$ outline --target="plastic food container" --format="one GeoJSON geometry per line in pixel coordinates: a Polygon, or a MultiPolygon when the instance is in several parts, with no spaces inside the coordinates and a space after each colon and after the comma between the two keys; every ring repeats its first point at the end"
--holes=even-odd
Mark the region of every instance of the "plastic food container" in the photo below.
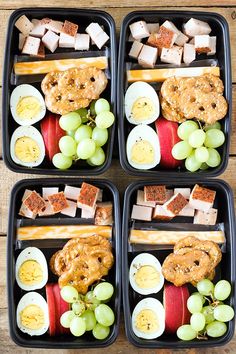
{"type": "MultiPolygon", "coordinates": [[[[118,335],[120,312],[121,289],[120,285],[121,281],[120,260],[121,254],[120,243],[121,239],[120,220],[120,211],[119,196],[117,188],[110,182],[102,179],[98,180],[77,179],[26,179],[18,182],[13,188],[11,194],[9,213],[8,238],[7,249],[7,265],[8,312],[9,318],[10,335],[14,342],[19,346],[36,348],[75,349],[101,348],[112,344],[116,339],[118,335]],[[48,332],[40,336],[31,336],[22,332],[18,327],[16,321],[16,310],[18,302],[26,292],[19,287],[16,282],[15,267],[16,258],[20,252],[27,247],[37,247],[44,253],[49,268],[49,260],[56,251],[61,249],[68,240],[57,239],[53,240],[52,239],[20,241],[17,242],[16,235],[17,225],[26,226],[32,226],[74,224],[85,224],[90,222],[77,217],[73,218],[67,217],[61,214],[57,214],[51,217],[38,217],[34,220],[21,217],[18,214],[23,194],[26,188],[42,192],[42,187],[59,187],[59,190],[63,190],[66,184],[79,188],[82,182],[91,183],[99,188],[103,189],[103,201],[113,201],[113,217],[114,219],[112,233],[112,249],[114,257],[114,264],[109,273],[105,278],[113,284],[115,291],[109,303],[115,314],[115,323],[111,326],[109,336],[103,340],[98,340],[94,338],[91,332],[86,332],[82,337],[75,337],[71,334],[56,336],[49,336],[48,332]]],[[[49,277],[47,281],[57,283],[57,277],[48,269],[49,277]]],[[[42,289],[34,290],[40,294],[46,299],[45,286],[42,289]]]]}
{"type": "MultiPolygon", "coordinates": [[[[217,223],[224,223],[224,230],[226,239],[226,243],[222,247],[222,259],[216,270],[216,275],[213,282],[215,283],[221,279],[227,279],[232,285],[232,291],[230,297],[224,302],[234,307],[235,305],[235,237],[235,219],[233,197],[232,191],[229,185],[224,181],[215,179],[214,181],[197,179],[193,181],[183,179],[181,182],[161,179],[156,180],[144,180],[130,184],[126,189],[124,199],[123,222],[122,238],[123,242],[122,247],[123,301],[126,334],[129,341],[134,345],[138,347],[154,349],[175,348],[175,349],[196,347],[201,348],[214,347],[224,345],[230,341],[234,334],[235,319],[227,323],[227,332],[222,337],[205,340],[180,341],[175,335],[168,335],[164,332],[162,336],[152,340],[142,339],[136,336],[133,331],[131,318],[134,308],[139,301],[147,297],[152,297],[156,298],[163,303],[163,288],[156,294],[152,294],[145,296],[139,294],[132,289],[129,282],[129,271],[130,265],[135,256],[143,252],[147,252],[153,254],[162,264],[167,255],[172,252],[171,246],[166,246],[142,244],[129,244],[129,233],[132,227],[137,223],[136,228],[146,229],[175,230],[190,230],[184,228],[183,224],[178,223],[190,223],[189,218],[183,217],[174,218],[171,222],[156,222],[155,220],[151,222],[143,222],[138,221],[134,223],[131,219],[131,215],[132,205],[136,203],[136,193],[138,189],[142,189],[146,185],[166,185],[167,188],[185,188],[192,188],[196,183],[216,191],[216,197],[214,207],[218,208],[218,216],[217,223]]],[[[192,225],[192,230],[196,230],[196,226],[201,226],[203,225],[192,225]]],[[[196,291],[196,288],[189,288],[190,292],[196,291]]]]}
{"type": "MultiPolygon", "coordinates": [[[[120,152],[120,162],[124,170],[132,175],[137,175],[145,177],[154,177],[158,176],[161,178],[167,175],[173,177],[182,177],[195,178],[199,176],[209,177],[218,176],[224,171],[227,166],[229,154],[230,132],[230,125],[232,109],[232,90],[231,67],[230,44],[229,30],[227,22],[224,17],[217,13],[190,11],[137,11],[129,13],[124,19],[121,28],[119,49],[118,62],[118,82],[117,95],[118,107],[117,107],[119,123],[118,129],[120,152]],[[222,158],[220,165],[214,168],[210,168],[204,171],[199,171],[192,173],[186,170],[184,166],[177,169],[165,169],[158,165],[154,168],[149,170],[141,170],[134,168],[129,164],[126,153],[126,143],[128,135],[131,130],[135,125],[129,123],[125,116],[124,109],[124,97],[128,86],[126,70],[138,69],[142,68],[135,59],[130,59],[128,55],[132,43],[128,41],[130,33],[129,25],[142,19],[148,23],[157,23],[161,24],[166,20],[172,21],[178,29],[181,29],[183,23],[187,22],[191,17],[207,22],[212,29],[211,36],[217,36],[217,44],[216,55],[211,56],[201,55],[193,62],[188,66],[205,66],[196,62],[202,60],[215,59],[220,69],[220,76],[224,84],[224,96],[228,103],[228,111],[226,117],[220,121],[225,135],[225,143],[218,150],[222,158]]],[[[172,65],[161,63],[158,58],[155,68],[177,67],[172,65]]],[[[159,94],[160,87],[159,83],[150,83],[159,94]]],[[[154,122],[150,126],[155,129],[154,122]]],[[[146,39],[141,42],[145,43],[146,39]]]]}
{"type": "MultiPolygon", "coordinates": [[[[15,87],[15,79],[19,83],[26,83],[31,84],[40,90],[40,86],[43,76],[31,75],[24,76],[24,82],[21,77],[15,78],[13,75],[13,65],[19,52],[18,47],[18,37],[19,33],[18,29],[14,26],[16,21],[20,16],[25,15],[30,19],[37,18],[35,19],[49,18],[62,21],[67,20],[79,24],[79,32],[84,31],[87,26],[92,22],[98,22],[104,29],[110,38],[108,44],[99,51],[96,46],[89,46],[93,52],[93,56],[106,56],[108,60],[108,84],[105,90],[101,96],[107,99],[110,103],[112,112],[116,115],[116,41],[115,24],[113,18],[106,12],[97,10],[53,8],[24,8],[14,11],[10,17],[8,25],[6,41],[3,77],[3,94],[2,105],[3,127],[2,131],[3,145],[3,158],[8,168],[15,172],[22,173],[62,175],[85,175],[89,176],[101,174],[108,169],[111,163],[115,130],[115,124],[109,128],[109,137],[107,142],[104,146],[104,150],[106,157],[105,161],[102,166],[92,167],[82,160],[67,170],[58,170],[50,163],[45,158],[41,165],[31,168],[18,165],[12,159],[10,153],[10,143],[11,137],[15,129],[19,126],[12,117],[10,110],[10,97],[11,93],[15,87]]],[[[57,52],[57,59],[62,58],[59,53],[64,53],[63,58],[67,58],[68,48],[58,48],[57,52]]],[[[81,51],[81,57],[91,56],[85,51],[81,51]]],[[[34,124],[34,127],[40,130],[40,122],[34,124]]]]}

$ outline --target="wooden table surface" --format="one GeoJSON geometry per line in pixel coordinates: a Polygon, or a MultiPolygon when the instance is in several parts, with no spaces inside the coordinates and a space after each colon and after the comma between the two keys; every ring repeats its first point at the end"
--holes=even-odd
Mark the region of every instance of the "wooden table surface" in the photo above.
{"type": "MultiPolygon", "coordinates": [[[[110,13],[115,19],[118,35],[121,22],[124,16],[130,12],[136,10],[142,10],[155,9],[192,10],[217,12],[224,16],[229,23],[231,44],[233,86],[233,111],[231,133],[231,141],[229,165],[226,171],[219,177],[227,181],[233,189],[236,198],[236,86],[236,0],[200,0],[196,1],[192,0],[166,0],[162,2],[155,0],[59,0],[55,1],[49,0],[0,0],[0,97],[2,93],[2,68],[5,38],[7,23],[9,17],[13,10],[22,7],[38,7],[43,6],[52,7],[56,5],[58,7],[72,7],[95,8],[104,10],[110,13]],[[157,6],[158,3],[163,3],[163,6],[157,6]]],[[[26,175],[13,173],[5,167],[4,163],[1,156],[1,143],[0,145],[0,353],[39,353],[53,353],[54,350],[47,350],[40,349],[36,350],[17,347],[9,337],[7,309],[6,280],[6,238],[8,214],[8,206],[10,190],[17,181],[26,178],[33,178],[37,175],[26,175]]],[[[230,343],[223,347],[199,350],[195,349],[181,350],[147,350],[135,348],[127,340],[125,335],[123,317],[121,322],[119,335],[115,343],[106,349],[95,350],[90,350],[89,353],[101,354],[105,350],[110,353],[130,354],[137,353],[163,353],[167,354],[180,352],[186,354],[208,353],[227,354],[236,353],[236,334],[230,343]]],[[[138,178],[128,176],[121,168],[118,161],[114,161],[110,169],[100,177],[109,179],[116,184],[122,194],[127,185],[138,178]]],[[[60,353],[74,353],[76,350],[59,350],[60,353]]],[[[88,350],[81,350],[80,353],[88,353],[88,350]]],[[[0,121],[0,131],[1,129],[1,119],[0,121]]]]}

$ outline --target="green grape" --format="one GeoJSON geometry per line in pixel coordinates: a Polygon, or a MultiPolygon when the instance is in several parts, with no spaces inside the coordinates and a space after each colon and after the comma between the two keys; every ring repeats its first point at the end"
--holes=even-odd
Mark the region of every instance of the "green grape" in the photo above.
{"type": "Polygon", "coordinates": [[[177,132],[178,136],[183,140],[188,140],[190,134],[194,131],[199,128],[198,124],[194,121],[188,120],[179,125],[177,132]]]}
{"type": "Polygon", "coordinates": [[[114,322],[115,318],[114,313],[110,307],[108,305],[104,304],[99,304],[95,309],[95,317],[98,323],[102,324],[104,326],[111,326],[114,322]]]}
{"type": "Polygon", "coordinates": [[[59,143],[59,147],[61,151],[63,154],[64,155],[69,157],[75,155],[76,151],[76,147],[77,147],[75,140],[70,136],[64,136],[60,138],[59,143]]]}
{"type": "Polygon", "coordinates": [[[60,319],[60,321],[61,325],[65,328],[70,328],[70,324],[72,320],[75,316],[75,315],[74,311],[67,311],[63,313],[60,319]]]}
{"type": "Polygon", "coordinates": [[[88,309],[82,314],[81,318],[82,317],[85,321],[86,325],[86,331],[92,331],[96,324],[96,319],[93,311],[88,309]]]}
{"type": "Polygon", "coordinates": [[[85,308],[86,310],[84,302],[80,300],[77,300],[79,301],[73,303],[72,305],[72,309],[76,315],[80,315],[84,313],[83,312],[85,311],[85,308]]]}
{"type": "Polygon", "coordinates": [[[191,319],[190,317],[190,322],[191,326],[194,330],[198,332],[198,331],[202,331],[204,329],[205,325],[206,322],[205,317],[202,313],[198,312],[200,313],[196,313],[192,314],[191,319]]]}
{"type": "Polygon", "coordinates": [[[66,156],[61,153],[58,153],[54,155],[52,161],[53,165],[57,168],[62,169],[64,169],[62,170],[70,168],[72,164],[72,157],[70,157],[66,156]]]}
{"type": "Polygon", "coordinates": [[[219,321],[223,322],[227,322],[233,319],[234,315],[234,311],[232,307],[228,305],[226,305],[222,304],[224,305],[220,305],[216,307],[215,306],[214,313],[214,318],[219,321]]]}
{"type": "Polygon", "coordinates": [[[208,160],[206,162],[208,166],[212,167],[216,167],[220,165],[221,161],[221,157],[217,150],[216,150],[213,148],[208,148],[209,156],[208,160]]]}
{"type": "Polygon", "coordinates": [[[185,162],[185,166],[188,171],[193,172],[197,171],[201,166],[201,161],[200,163],[197,159],[196,161],[195,155],[195,151],[194,151],[186,158],[185,162]]]}
{"type": "Polygon", "coordinates": [[[81,124],[81,119],[79,114],[75,112],[71,112],[61,116],[59,120],[59,124],[62,129],[66,131],[74,130],[78,128],[81,124]]]}
{"type": "Polygon", "coordinates": [[[96,115],[95,106],[96,100],[93,100],[91,103],[89,109],[90,107],[90,112],[92,116],[95,116],[96,115]]]}
{"type": "Polygon", "coordinates": [[[215,129],[211,129],[206,132],[206,135],[204,143],[205,146],[211,148],[217,148],[224,144],[225,139],[225,135],[224,134],[221,130],[215,129]]]}
{"type": "Polygon", "coordinates": [[[172,149],[172,156],[177,160],[182,160],[186,158],[190,155],[192,151],[192,147],[189,145],[187,141],[181,141],[174,145],[172,149]]]}
{"type": "Polygon", "coordinates": [[[98,299],[102,301],[110,299],[112,297],[114,290],[114,288],[112,284],[107,282],[105,282],[98,284],[94,289],[94,294],[96,297],[98,299]]]}
{"type": "Polygon", "coordinates": [[[75,135],[75,131],[77,130],[69,130],[68,132],[67,130],[67,135],[72,137],[73,139],[75,135]]]}
{"type": "Polygon", "coordinates": [[[217,300],[221,300],[222,301],[226,299],[227,299],[231,292],[231,285],[228,281],[224,280],[219,280],[215,286],[214,291],[214,296],[217,300]]]}
{"type": "Polygon", "coordinates": [[[84,159],[85,160],[91,157],[92,157],[95,152],[96,148],[96,144],[95,144],[94,140],[88,138],[79,142],[78,146],[77,147],[77,154],[80,159],[84,159]]]}
{"type": "Polygon", "coordinates": [[[204,142],[206,133],[201,129],[196,129],[189,135],[188,142],[193,148],[197,148],[202,146],[204,142]]]}
{"type": "Polygon", "coordinates": [[[177,331],[177,337],[182,340],[187,341],[192,340],[197,337],[197,333],[189,324],[185,324],[185,325],[180,326],[177,331]]]}
{"type": "Polygon", "coordinates": [[[95,111],[97,115],[102,112],[106,111],[110,111],[110,106],[109,102],[105,99],[103,98],[98,99],[95,103],[95,111]]]}
{"type": "Polygon", "coordinates": [[[190,295],[195,295],[199,297],[201,299],[202,303],[203,304],[204,304],[206,300],[205,297],[198,292],[195,292],[190,295]]]}
{"type": "Polygon", "coordinates": [[[114,123],[115,119],[115,117],[113,113],[111,112],[105,111],[98,114],[95,119],[95,122],[98,128],[104,129],[108,128],[114,123]]]}
{"type": "Polygon", "coordinates": [[[206,324],[208,324],[214,321],[215,320],[213,312],[214,312],[214,308],[211,306],[204,306],[202,310],[202,313],[205,317],[206,324]]]}
{"type": "Polygon", "coordinates": [[[214,290],[214,284],[208,279],[204,279],[200,281],[197,284],[197,289],[199,293],[205,296],[207,296],[213,294],[214,290]]]}
{"type": "Polygon", "coordinates": [[[85,139],[90,138],[91,138],[92,134],[92,128],[90,126],[86,125],[82,125],[76,130],[75,135],[74,137],[77,143],[85,139]]]}
{"type": "Polygon", "coordinates": [[[98,300],[95,296],[93,291],[89,291],[85,296],[84,300],[86,303],[87,308],[92,309],[90,310],[95,310],[96,307],[100,304],[100,300],[98,300]]]}
{"type": "Polygon", "coordinates": [[[85,108],[81,108],[75,111],[80,115],[82,123],[86,123],[89,119],[88,118],[88,110],[85,108]]]}
{"type": "Polygon", "coordinates": [[[206,331],[208,336],[213,337],[219,337],[225,334],[227,330],[227,327],[225,323],[217,321],[214,321],[210,323],[206,326],[206,331]]]}
{"type": "Polygon", "coordinates": [[[60,292],[61,296],[63,300],[69,303],[72,303],[78,301],[79,296],[78,292],[73,286],[67,285],[63,287],[62,288],[60,292]]]}
{"type": "Polygon", "coordinates": [[[211,129],[216,129],[221,130],[221,124],[218,122],[215,123],[211,125],[206,125],[204,126],[204,130],[207,131],[211,129]]]}
{"type": "Polygon", "coordinates": [[[202,163],[207,161],[209,157],[208,149],[206,147],[202,146],[198,148],[196,148],[195,152],[195,156],[196,160],[202,163]]]}
{"type": "Polygon", "coordinates": [[[196,295],[192,295],[188,298],[187,303],[187,307],[190,312],[190,313],[194,314],[193,313],[201,312],[203,306],[202,301],[200,297],[196,295]]]}
{"type": "Polygon", "coordinates": [[[209,167],[205,162],[201,164],[200,169],[203,170],[207,170],[209,167]]]}
{"type": "Polygon", "coordinates": [[[94,153],[87,161],[87,163],[88,163],[92,166],[99,166],[103,164],[105,160],[105,154],[102,148],[100,147],[96,147],[96,149],[94,153]]]}
{"type": "Polygon", "coordinates": [[[95,142],[97,146],[102,146],[107,142],[108,138],[108,131],[107,129],[103,129],[96,127],[93,130],[92,134],[92,138],[95,142]]]}
{"type": "Polygon", "coordinates": [[[98,323],[97,323],[93,329],[92,334],[93,332],[93,336],[97,339],[102,340],[108,337],[108,336],[110,332],[110,327],[104,326],[98,323]]]}
{"type": "Polygon", "coordinates": [[[86,325],[85,321],[82,317],[76,316],[72,319],[72,320],[70,324],[70,330],[71,332],[74,336],[79,337],[83,335],[85,333],[86,329],[86,325]]]}

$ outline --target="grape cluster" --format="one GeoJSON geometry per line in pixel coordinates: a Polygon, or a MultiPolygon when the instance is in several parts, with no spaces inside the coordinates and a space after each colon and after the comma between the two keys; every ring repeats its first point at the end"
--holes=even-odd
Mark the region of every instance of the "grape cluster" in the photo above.
{"type": "Polygon", "coordinates": [[[60,319],[60,322],[63,327],[68,328],[73,335],[77,337],[82,336],[87,331],[92,331],[93,335],[96,339],[103,340],[110,334],[110,327],[114,322],[115,318],[113,310],[105,303],[109,301],[113,294],[114,290],[113,285],[107,282],[103,282],[98,284],[93,290],[89,291],[84,295],[79,294],[77,290],[73,286],[67,285],[61,289],[61,296],[63,300],[71,304],[71,310],[64,312],[60,319]]]}
{"type": "Polygon", "coordinates": [[[221,130],[221,126],[219,121],[212,125],[207,125],[202,129],[197,122],[191,120],[187,120],[181,124],[178,128],[177,133],[181,141],[174,145],[172,151],[172,156],[177,160],[185,160],[185,166],[188,171],[194,172],[200,169],[205,170],[209,167],[216,167],[220,165],[221,161],[221,157],[219,153],[216,149],[217,148],[224,144],[225,139],[225,135],[221,130]]]}
{"type": "Polygon", "coordinates": [[[103,164],[105,160],[105,154],[102,147],[108,140],[108,128],[113,124],[115,119],[114,114],[110,110],[110,105],[108,101],[102,98],[91,103],[89,110],[82,108],[76,111],[61,116],[59,123],[60,127],[68,133],[59,140],[59,147],[61,152],[54,155],[52,161],[55,167],[61,169],[66,169],[70,168],[74,160],[80,160],[78,159],[86,160],[89,165],[94,166],[99,166],[103,164]]]}
{"type": "Polygon", "coordinates": [[[234,311],[232,307],[223,303],[222,301],[226,300],[229,296],[231,292],[231,284],[225,280],[220,280],[215,286],[209,279],[202,279],[197,285],[198,292],[193,293],[187,300],[187,307],[191,314],[190,324],[185,324],[178,328],[177,333],[178,338],[185,341],[197,338],[200,339],[206,339],[209,337],[219,337],[225,334],[227,330],[227,326],[225,322],[232,320],[234,316],[234,311]]]}

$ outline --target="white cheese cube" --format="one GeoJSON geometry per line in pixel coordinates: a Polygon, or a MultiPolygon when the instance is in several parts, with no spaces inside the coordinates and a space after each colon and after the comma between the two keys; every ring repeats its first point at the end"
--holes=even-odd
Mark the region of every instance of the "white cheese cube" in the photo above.
{"type": "Polygon", "coordinates": [[[196,54],[195,45],[187,43],[184,44],[183,59],[184,63],[189,64],[195,60],[196,58],[196,54]]]}
{"type": "Polygon", "coordinates": [[[183,49],[182,47],[174,46],[171,48],[162,48],[162,50],[160,60],[163,62],[178,65],[180,66],[182,57],[183,49]]]}
{"type": "Polygon", "coordinates": [[[152,219],[152,214],[153,208],[144,206],[133,205],[133,207],[131,215],[131,219],[146,221],[151,221],[152,219]]]}
{"type": "Polygon", "coordinates": [[[208,35],[196,35],[195,38],[195,49],[197,53],[206,53],[210,51],[210,36],[208,35]]]}
{"type": "Polygon", "coordinates": [[[20,209],[19,211],[19,215],[32,219],[35,219],[37,215],[38,214],[36,214],[31,211],[23,204],[22,204],[20,209]]]}
{"type": "Polygon", "coordinates": [[[214,225],[216,224],[218,211],[217,209],[212,208],[207,211],[204,212],[199,210],[196,210],[193,223],[195,224],[210,225],[214,225]]]}
{"type": "Polygon", "coordinates": [[[132,59],[133,58],[137,59],[140,53],[143,46],[143,44],[142,43],[135,40],[132,45],[130,50],[129,55],[132,59]]]}
{"type": "Polygon", "coordinates": [[[41,38],[43,37],[46,31],[45,25],[41,24],[40,20],[34,19],[31,21],[33,24],[33,28],[30,33],[30,35],[41,38]]]}
{"type": "Polygon", "coordinates": [[[95,212],[96,208],[90,210],[84,209],[82,209],[81,214],[81,218],[90,219],[94,218],[95,214],[95,212]]]}
{"type": "Polygon", "coordinates": [[[59,188],[57,187],[43,187],[42,190],[42,195],[43,199],[48,200],[48,196],[52,195],[53,194],[57,194],[59,192],[59,188]]]}
{"type": "Polygon", "coordinates": [[[64,33],[60,33],[59,43],[59,47],[64,48],[74,48],[75,44],[75,37],[69,35],[64,33]]]}
{"type": "Polygon", "coordinates": [[[28,18],[24,15],[22,15],[15,23],[15,25],[19,31],[25,35],[28,35],[33,28],[34,26],[28,18]]]}
{"type": "Polygon", "coordinates": [[[183,46],[188,40],[188,37],[179,30],[177,28],[171,21],[166,20],[162,25],[163,26],[168,29],[174,32],[177,36],[177,37],[174,42],[175,43],[179,46],[183,46]]]}
{"type": "Polygon", "coordinates": [[[93,40],[96,45],[99,49],[101,49],[105,43],[109,40],[109,36],[103,31],[97,36],[95,37],[97,38],[93,38],[93,40]]]}
{"type": "Polygon", "coordinates": [[[197,35],[207,35],[211,32],[211,28],[208,23],[205,22],[197,19],[191,18],[188,22],[183,25],[183,33],[190,37],[193,37],[197,35]]]}
{"type": "Polygon", "coordinates": [[[145,38],[150,36],[150,33],[148,29],[147,25],[145,21],[137,21],[129,26],[132,36],[136,39],[140,39],[145,38]]]}
{"type": "Polygon", "coordinates": [[[156,204],[155,201],[145,201],[144,198],[144,191],[142,190],[138,190],[137,193],[137,199],[136,204],[139,205],[152,207],[154,208],[156,204]]]}
{"type": "Polygon", "coordinates": [[[19,39],[18,46],[19,50],[22,50],[26,39],[27,37],[27,36],[21,33],[19,33],[19,39]]]}
{"type": "Polygon", "coordinates": [[[104,190],[100,189],[99,190],[97,198],[97,201],[102,202],[103,196],[103,191],[104,190]]]}
{"type": "Polygon", "coordinates": [[[156,62],[158,54],[158,49],[147,45],[143,45],[142,49],[138,57],[138,63],[142,66],[146,68],[153,68],[156,62]]]}
{"type": "Polygon", "coordinates": [[[51,20],[48,23],[44,24],[44,25],[46,29],[56,33],[61,33],[63,25],[63,22],[59,21],[51,20]]]}
{"type": "Polygon", "coordinates": [[[66,198],[66,199],[70,199],[76,201],[77,201],[80,193],[81,188],[70,186],[66,185],[64,190],[64,194],[66,198]]]}
{"type": "Polygon", "coordinates": [[[41,217],[46,216],[54,215],[55,214],[51,205],[47,200],[46,202],[46,208],[42,211],[39,212],[38,215],[39,216],[41,217]]]}
{"type": "Polygon", "coordinates": [[[40,39],[35,37],[28,36],[25,41],[24,44],[22,51],[23,54],[37,55],[40,45],[40,39]]]}
{"type": "Polygon", "coordinates": [[[174,195],[179,193],[183,195],[181,196],[184,196],[185,199],[189,199],[190,198],[191,190],[190,188],[174,188],[174,195]]]}
{"type": "Polygon", "coordinates": [[[46,48],[48,48],[52,53],[57,49],[59,40],[59,36],[50,30],[42,37],[42,41],[46,48]]]}
{"type": "Polygon", "coordinates": [[[179,32],[179,34],[176,40],[175,39],[175,43],[179,46],[184,46],[184,44],[188,42],[189,38],[184,34],[181,32],[179,32]]]}
{"type": "Polygon", "coordinates": [[[141,39],[136,39],[131,35],[133,34],[130,34],[128,38],[128,42],[134,42],[136,40],[136,41],[141,42],[141,39]]]}
{"type": "Polygon", "coordinates": [[[193,217],[194,217],[195,209],[193,209],[188,203],[179,213],[177,216],[193,217]]]}
{"type": "Polygon", "coordinates": [[[64,208],[61,212],[61,214],[72,217],[75,217],[77,208],[77,204],[75,202],[68,200],[67,199],[68,207],[64,208]]]}
{"type": "Polygon", "coordinates": [[[171,220],[173,217],[172,212],[171,214],[168,210],[164,209],[162,205],[156,205],[156,206],[153,213],[153,219],[162,220],[171,220]]]}
{"type": "Polygon", "coordinates": [[[75,50],[89,50],[90,36],[87,34],[77,34],[75,38],[75,47],[74,45],[75,50]]]}
{"type": "Polygon", "coordinates": [[[187,43],[190,44],[194,44],[195,46],[195,38],[194,37],[187,43]]]}
{"type": "Polygon", "coordinates": [[[95,38],[102,32],[103,32],[103,30],[101,26],[97,23],[91,23],[85,30],[85,32],[89,34],[92,40],[94,41],[95,38]]]}
{"type": "Polygon", "coordinates": [[[216,36],[212,36],[211,38],[210,36],[210,52],[207,53],[207,55],[212,55],[216,54],[216,36]]]}
{"type": "Polygon", "coordinates": [[[146,24],[148,29],[148,30],[150,34],[157,33],[159,31],[159,27],[160,27],[159,23],[148,23],[146,24]]]}

